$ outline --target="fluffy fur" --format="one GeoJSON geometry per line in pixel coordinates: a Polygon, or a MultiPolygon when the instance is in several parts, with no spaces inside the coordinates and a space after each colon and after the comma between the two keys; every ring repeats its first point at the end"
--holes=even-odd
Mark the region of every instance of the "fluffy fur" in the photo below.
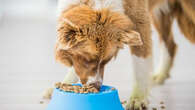
{"type": "Polygon", "coordinates": [[[58,40],[56,48],[56,59],[62,63],[68,66],[74,66],[75,70],[80,77],[82,83],[86,83],[89,77],[98,76],[95,74],[99,74],[103,77],[103,73],[96,73],[105,67],[103,66],[117,53],[119,49],[123,47],[123,44],[136,45],[142,45],[142,41],[140,38],[140,34],[134,31],[133,30],[134,26],[132,22],[128,17],[123,14],[117,13],[118,12],[107,10],[109,9],[94,10],[90,7],[85,5],[80,5],[62,13],[59,19],[58,36],[58,40]]]}
{"type": "MultiPolygon", "coordinates": [[[[142,108],[147,106],[147,97],[149,92],[150,82],[150,76],[153,71],[152,64],[152,51],[151,28],[151,20],[152,20],[159,34],[161,45],[161,64],[159,68],[158,74],[154,76],[154,81],[157,83],[163,83],[168,76],[173,63],[176,52],[177,46],[174,41],[172,30],[172,25],[174,18],[176,18],[181,30],[184,34],[191,42],[195,43],[195,30],[194,32],[195,24],[195,4],[194,0],[60,0],[59,5],[58,37],[56,45],[56,60],[67,66],[74,68],[75,72],[74,77],[69,79],[66,78],[66,82],[72,81],[71,79],[79,78],[82,84],[87,84],[94,83],[99,86],[102,84],[105,66],[112,58],[117,56],[118,50],[122,48],[125,44],[129,46],[132,54],[134,74],[135,74],[135,80],[132,94],[126,106],[126,109],[137,110],[141,110],[142,108]]],[[[71,76],[73,75],[67,74],[71,76]]]]}
{"type": "Polygon", "coordinates": [[[184,0],[182,2],[181,0],[181,5],[178,4],[177,7],[178,8],[177,11],[176,17],[181,31],[185,36],[191,43],[195,43],[195,11],[194,13],[195,9],[195,1],[193,1],[189,0],[188,2],[184,0]]]}
{"type": "Polygon", "coordinates": [[[161,49],[164,52],[160,54],[162,55],[161,60],[164,60],[165,63],[162,61],[158,68],[157,73],[158,74],[154,76],[154,79],[155,83],[159,84],[163,84],[166,79],[170,76],[170,72],[171,68],[172,67],[174,62],[174,58],[176,54],[177,46],[174,40],[172,29],[173,20],[176,18],[178,24],[181,31],[184,35],[190,42],[195,43],[195,22],[194,24],[195,18],[194,19],[195,9],[195,4],[194,0],[174,0],[168,1],[170,0],[164,0],[163,2],[159,0],[159,2],[160,3],[152,4],[156,6],[156,8],[150,10],[153,18],[153,22],[159,34],[161,44],[165,45],[165,49],[163,45],[161,49]],[[168,50],[168,54],[166,53],[168,50]],[[164,5],[164,9],[163,7],[164,5]]]}

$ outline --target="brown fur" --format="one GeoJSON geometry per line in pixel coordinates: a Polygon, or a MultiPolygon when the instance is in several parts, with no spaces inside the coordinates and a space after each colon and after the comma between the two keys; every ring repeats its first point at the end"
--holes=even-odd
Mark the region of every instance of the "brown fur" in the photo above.
{"type": "MultiPolygon", "coordinates": [[[[147,73],[151,72],[151,59],[145,60],[143,59],[151,56],[152,52],[151,29],[151,21],[149,12],[153,13],[153,20],[157,29],[159,33],[161,43],[165,43],[171,58],[171,64],[167,69],[169,70],[163,71],[160,70],[160,74],[157,75],[157,79],[161,79],[167,77],[168,73],[161,73],[164,72],[170,72],[171,67],[173,63],[174,57],[176,53],[176,45],[174,41],[172,31],[171,29],[174,18],[177,18],[178,23],[181,30],[183,32],[187,39],[194,43],[195,35],[195,0],[190,0],[123,0],[125,11],[125,15],[120,13],[114,12],[110,9],[94,10],[91,7],[95,5],[93,0],[80,0],[80,3],[76,4],[70,5],[67,10],[63,11],[59,17],[58,36],[55,53],[56,53],[56,60],[67,66],[73,66],[82,83],[84,84],[88,81],[88,77],[96,75],[98,72],[102,79],[103,78],[104,70],[104,66],[109,62],[112,57],[116,57],[119,49],[123,47],[123,44],[128,44],[131,49],[133,55],[137,56],[142,58],[144,62],[139,64],[134,63],[134,66],[139,67],[134,69],[145,69],[143,75],[145,76],[147,73]],[[154,13],[152,12],[157,9],[161,11],[158,13],[154,13]],[[150,68],[144,68],[146,64],[146,66],[150,68]],[[167,1],[168,1],[168,6],[167,6],[167,1]]],[[[138,110],[145,106],[143,98],[147,98],[147,92],[148,88],[147,84],[143,84],[144,81],[140,81],[140,78],[135,81],[140,85],[136,85],[134,92],[136,91],[136,93],[132,93],[131,100],[127,104],[127,110],[130,106],[134,110],[138,110]],[[147,90],[141,90],[142,86],[144,86],[143,88],[147,90]]],[[[146,82],[149,78],[142,76],[146,82]]],[[[135,74],[135,78],[137,76],[141,77],[139,74],[135,74]]],[[[49,89],[49,95],[53,89],[49,89]]]]}
{"type": "Polygon", "coordinates": [[[152,53],[152,46],[151,33],[150,22],[149,13],[147,7],[147,0],[124,0],[124,2],[125,14],[132,20],[135,25],[134,31],[135,30],[140,33],[143,43],[143,45],[141,46],[131,46],[131,50],[132,54],[133,54],[139,57],[145,57],[143,58],[150,56],[152,53]]]}
{"type": "Polygon", "coordinates": [[[191,43],[195,43],[195,23],[191,22],[193,21],[183,13],[180,13],[177,17],[178,23],[181,31],[184,35],[191,43]]]}
{"type": "Polygon", "coordinates": [[[171,59],[170,63],[171,62],[170,66],[168,70],[168,73],[164,73],[169,75],[170,70],[173,64],[173,63],[175,56],[177,48],[177,46],[174,41],[172,30],[172,27],[174,15],[173,11],[165,12],[161,10],[159,10],[159,15],[157,15],[153,14],[153,21],[156,28],[159,34],[160,40],[162,44],[163,42],[168,50],[169,54],[171,58],[171,59]]]}
{"type": "MultiPolygon", "coordinates": [[[[169,8],[170,8],[168,12],[163,12],[161,9],[160,14],[160,16],[153,13],[154,23],[161,37],[160,37],[165,43],[168,49],[171,56],[172,58],[175,54],[175,49],[176,47],[173,39],[172,30],[172,23],[174,18],[176,18],[178,22],[179,28],[180,26],[181,31],[190,42],[195,43],[195,1],[193,0],[172,0],[170,1],[169,2],[169,8]],[[159,16],[155,18],[154,16],[159,16]],[[163,36],[165,37],[162,37],[163,36]],[[170,43],[167,43],[168,42],[170,43]]],[[[155,2],[159,1],[157,4],[156,2],[156,6],[157,8],[159,4],[160,5],[160,1],[162,1],[163,0],[158,0],[155,2]]],[[[149,0],[152,1],[154,0],[149,0]]]]}
{"type": "MultiPolygon", "coordinates": [[[[166,46],[168,50],[170,57],[171,57],[170,66],[167,71],[168,73],[163,73],[169,75],[169,73],[170,71],[174,61],[174,58],[176,54],[177,45],[175,44],[172,31],[172,26],[174,18],[176,18],[178,22],[179,28],[180,26],[181,31],[190,42],[195,43],[195,22],[194,24],[195,18],[194,19],[195,11],[195,4],[194,0],[172,0],[168,2],[169,11],[165,11],[161,9],[157,10],[159,11],[158,14],[157,14],[151,10],[153,18],[154,24],[158,32],[160,37],[161,43],[165,43],[166,46]]],[[[162,5],[158,3],[156,7],[158,8],[158,5],[162,5]]]]}
{"type": "Polygon", "coordinates": [[[149,9],[150,11],[157,7],[158,7],[158,5],[163,3],[165,1],[163,0],[149,0],[149,9]]]}
{"type": "Polygon", "coordinates": [[[180,6],[177,6],[177,12],[176,16],[178,23],[179,26],[181,31],[184,35],[191,43],[195,43],[195,1],[189,0],[188,1],[188,2],[185,0],[181,1],[181,4],[184,4],[182,5],[177,4],[180,6]],[[194,5],[194,9],[193,7],[194,5]]]}
{"type": "MultiPolygon", "coordinates": [[[[83,0],[83,5],[78,5],[76,4],[65,11],[61,13],[61,15],[59,18],[58,37],[58,41],[56,49],[56,59],[62,63],[68,66],[74,66],[76,72],[80,77],[81,81],[85,84],[88,79],[88,76],[94,76],[98,70],[101,72],[101,76],[103,77],[104,66],[112,57],[116,56],[119,49],[123,47],[124,44],[128,44],[131,49],[132,54],[138,57],[146,58],[152,55],[151,25],[150,12],[153,12],[154,9],[159,7],[166,0],[124,0],[123,4],[125,11],[125,15],[116,12],[112,12],[108,9],[94,10],[90,7],[95,4],[93,4],[92,0],[83,0]],[[64,19],[68,19],[71,23],[66,23],[64,19]],[[63,48],[68,47],[68,50],[63,48]]],[[[191,5],[194,3],[192,0],[187,0],[180,2],[180,0],[169,0],[170,11],[168,12],[161,11],[159,16],[157,18],[153,18],[156,27],[159,33],[161,41],[165,43],[173,62],[177,46],[174,41],[172,32],[171,28],[174,17],[177,17],[181,29],[185,36],[192,42],[195,42],[194,37],[195,33],[194,28],[194,6],[191,5]],[[181,14],[180,12],[182,8],[181,14]]]]}
{"type": "Polygon", "coordinates": [[[103,70],[104,66],[112,57],[117,55],[118,49],[123,47],[123,44],[127,43],[128,45],[135,44],[140,45],[139,34],[133,31],[134,26],[130,19],[126,16],[115,12],[110,12],[109,10],[105,9],[97,11],[92,10],[89,6],[84,5],[82,6],[78,6],[71,9],[62,13],[59,18],[58,37],[58,41],[56,49],[56,59],[62,63],[68,66],[72,66],[73,65],[82,82],[82,83],[86,83],[88,76],[94,76],[98,70],[98,65],[103,78],[103,70]],[[64,18],[68,19],[68,20],[74,24],[74,25],[64,22],[64,18]],[[65,47],[68,46],[69,50],[65,50],[61,47],[65,47]]]}
{"type": "Polygon", "coordinates": [[[181,0],[179,1],[182,7],[183,11],[186,15],[184,15],[185,17],[187,14],[187,17],[188,15],[190,19],[191,17],[192,22],[195,23],[195,0],[181,0]]]}
{"type": "Polygon", "coordinates": [[[56,50],[56,56],[55,54],[56,61],[59,61],[66,66],[70,67],[74,64],[73,63],[71,60],[70,54],[71,56],[71,54],[66,51],[62,50],[56,50]]]}
{"type": "Polygon", "coordinates": [[[165,12],[164,12],[161,10],[159,10],[159,15],[153,15],[153,18],[154,24],[159,34],[161,42],[163,43],[164,42],[166,46],[171,57],[174,58],[176,50],[176,46],[177,47],[174,41],[172,30],[172,27],[174,15],[173,11],[165,12]]]}

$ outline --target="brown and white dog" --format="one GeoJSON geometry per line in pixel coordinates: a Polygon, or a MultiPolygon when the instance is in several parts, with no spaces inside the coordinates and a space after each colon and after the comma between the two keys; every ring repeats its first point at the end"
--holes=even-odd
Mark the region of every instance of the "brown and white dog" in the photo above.
{"type": "Polygon", "coordinates": [[[130,108],[138,110],[143,106],[147,106],[147,98],[149,90],[151,75],[153,73],[152,58],[152,49],[151,28],[152,20],[157,30],[158,30],[161,42],[161,62],[157,72],[158,74],[153,77],[154,82],[161,84],[169,77],[169,73],[173,62],[177,47],[174,41],[171,26],[174,18],[176,18],[181,29],[184,34],[191,42],[195,43],[195,0],[59,0],[58,9],[59,9],[58,36],[55,53],[56,53],[56,60],[60,62],[66,66],[70,67],[70,71],[66,76],[64,80],[65,83],[75,83],[80,80],[82,84],[93,84],[98,87],[102,85],[105,66],[112,58],[117,56],[119,49],[122,49],[124,45],[128,45],[131,50],[135,80],[131,97],[126,105],[126,109],[130,109],[130,108]]]}

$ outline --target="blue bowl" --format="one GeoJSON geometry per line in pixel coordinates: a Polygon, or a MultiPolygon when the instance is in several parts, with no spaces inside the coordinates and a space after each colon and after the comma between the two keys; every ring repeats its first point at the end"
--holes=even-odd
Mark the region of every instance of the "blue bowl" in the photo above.
{"type": "Polygon", "coordinates": [[[113,87],[103,85],[101,88],[99,93],[94,93],[82,94],[70,92],[65,92],[59,89],[55,89],[53,93],[52,98],[48,106],[47,110],[124,110],[121,104],[119,99],[118,92],[116,89],[112,90],[113,87]]]}

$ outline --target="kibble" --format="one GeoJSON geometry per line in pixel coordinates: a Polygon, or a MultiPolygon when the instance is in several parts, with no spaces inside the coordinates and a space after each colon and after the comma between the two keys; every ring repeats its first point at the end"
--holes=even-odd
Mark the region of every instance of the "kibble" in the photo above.
{"type": "Polygon", "coordinates": [[[45,102],[41,101],[38,103],[42,104],[45,102]]]}
{"type": "Polygon", "coordinates": [[[115,90],[115,88],[111,88],[111,90],[115,90]]]}
{"type": "Polygon", "coordinates": [[[97,93],[100,91],[92,85],[85,85],[81,86],[77,85],[67,84],[59,82],[55,84],[55,87],[60,89],[61,90],[65,91],[66,92],[71,92],[84,94],[91,93],[97,93]]]}
{"type": "Polygon", "coordinates": [[[161,100],[160,104],[164,104],[163,100],[162,102],[161,100]]]}
{"type": "Polygon", "coordinates": [[[127,103],[127,101],[122,101],[121,103],[122,105],[127,103]]]}
{"type": "Polygon", "coordinates": [[[142,110],[147,110],[147,108],[143,102],[141,105],[142,110]]]}
{"type": "Polygon", "coordinates": [[[165,106],[161,106],[161,109],[165,109],[165,106]]]}
{"type": "Polygon", "coordinates": [[[152,107],[152,110],[156,110],[158,109],[154,107],[153,109],[152,107]]]}

